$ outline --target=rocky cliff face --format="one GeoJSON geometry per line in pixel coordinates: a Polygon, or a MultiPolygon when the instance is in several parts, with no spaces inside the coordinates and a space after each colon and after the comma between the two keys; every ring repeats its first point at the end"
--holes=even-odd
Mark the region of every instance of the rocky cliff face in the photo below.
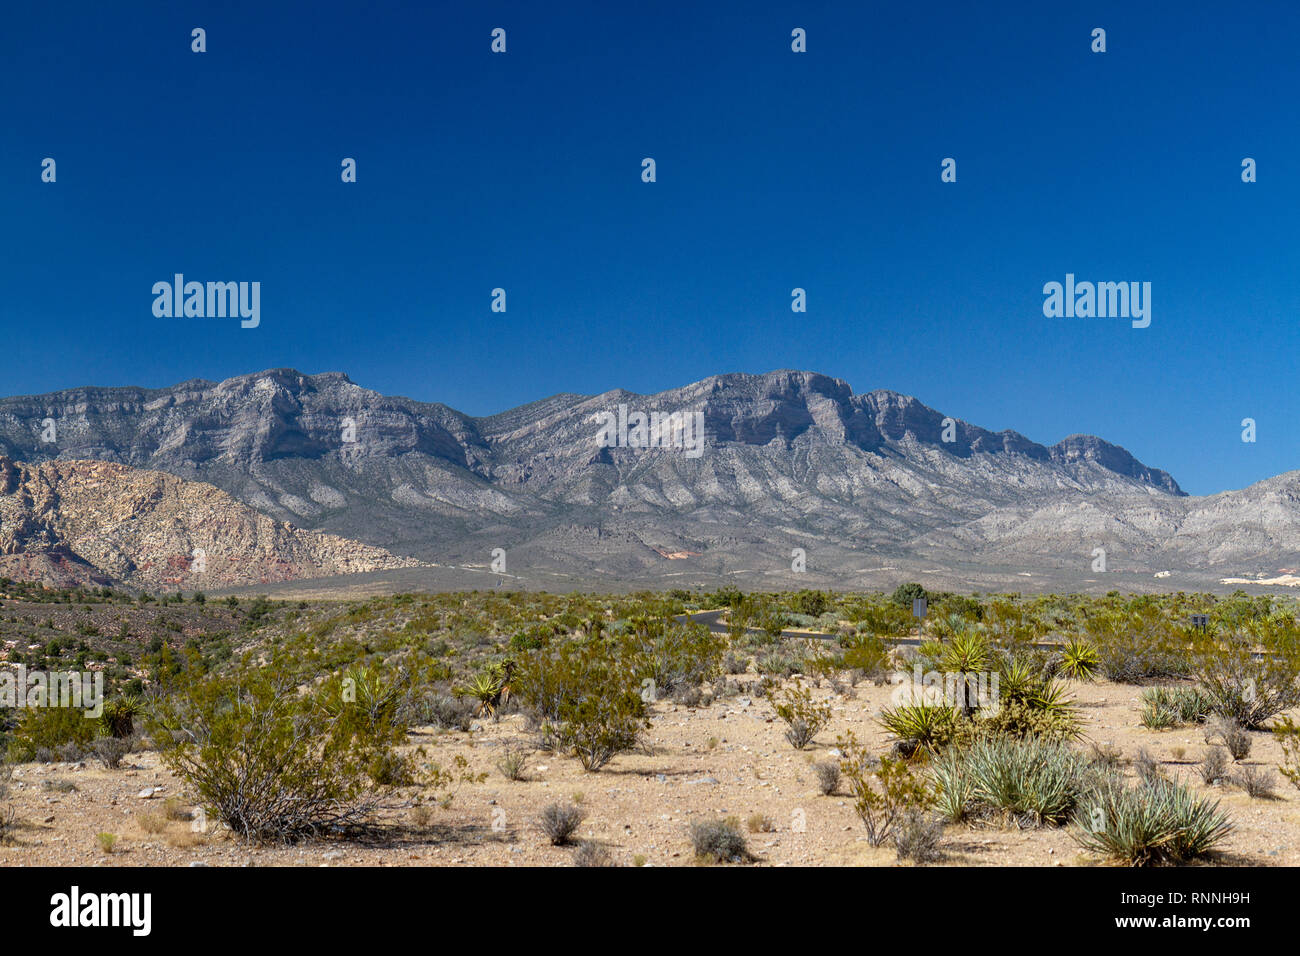
{"type": "Polygon", "coordinates": [[[560,395],[486,418],[362,389],[340,373],[309,375],[282,368],[214,383],[196,380],[165,389],[79,389],[0,401],[0,453],[29,462],[96,458],[210,483],[262,514],[426,560],[485,563],[493,546],[532,566],[633,578],[667,563],[729,573],[762,564],[787,566],[792,548],[817,549],[824,566],[849,572],[867,562],[1038,563],[1087,568],[1095,546],[1129,566],[1241,567],[1284,560],[1297,525],[1294,475],[1208,498],[1187,498],[1170,475],[1095,437],[1075,435],[1049,448],[1011,431],[993,432],[947,417],[913,398],[884,390],[855,395],[845,382],[807,371],[718,376],[648,397],[617,390],[600,396],[560,395]],[[698,458],[672,448],[601,447],[601,415],[622,405],[630,412],[702,416],[706,444],[698,458]]]}
{"type": "Polygon", "coordinates": [[[417,563],[337,536],[304,531],[261,515],[210,485],[188,481],[160,472],[95,461],[46,462],[32,467],[0,457],[0,574],[62,586],[119,584],[154,590],[172,589],[199,590],[404,567],[417,563]]]}

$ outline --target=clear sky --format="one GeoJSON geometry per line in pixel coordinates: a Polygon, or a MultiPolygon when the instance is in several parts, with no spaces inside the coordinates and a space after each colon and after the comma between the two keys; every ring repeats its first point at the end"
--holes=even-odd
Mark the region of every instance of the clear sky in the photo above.
{"type": "Polygon", "coordinates": [[[1295,396],[1300,190],[1300,3],[737,3],[392,2],[287,4],[160,2],[7,4],[0,39],[0,323],[4,338],[0,394],[20,394],[88,384],[157,386],[286,366],[309,372],[344,370],[360,385],[485,415],[558,392],[659,391],[721,372],[805,368],[846,379],[857,392],[888,387],[988,429],[1013,428],[1044,444],[1084,431],[1120,444],[1198,494],[1233,488],[1300,466],[1300,404],[1295,396]],[[248,330],[232,319],[154,317],[152,286],[179,273],[198,281],[261,281],[261,326],[248,330]],[[1044,282],[1150,281],[1152,325],[1136,330],[1124,319],[1044,317],[1044,282]],[[342,158],[357,159],[357,183],[340,182],[342,158]],[[1258,161],[1258,183],[1241,182],[1242,158],[1258,161]],[[792,288],[807,289],[807,313],[790,311],[792,288]],[[944,157],[957,159],[957,183],[939,181],[944,157]],[[192,28],[206,29],[207,53],[191,53],[192,28]],[[490,52],[493,28],[506,29],[507,53],[490,52]],[[656,159],[657,183],[641,182],[642,158],[656,159]],[[1094,27],[1106,29],[1107,53],[1090,52],[1094,27]],[[791,52],[793,28],[807,30],[807,53],[791,52]],[[57,182],[40,182],[43,158],[56,159],[57,182]],[[1240,441],[1245,417],[1257,420],[1258,442],[1240,441]],[[490,311],[493,288],[506,289],[507,312],[490,311]]]}

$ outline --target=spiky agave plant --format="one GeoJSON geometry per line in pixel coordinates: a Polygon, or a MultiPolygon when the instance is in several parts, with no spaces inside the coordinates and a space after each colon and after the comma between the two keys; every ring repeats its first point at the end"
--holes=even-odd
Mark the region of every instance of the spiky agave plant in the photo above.
{"type": "Polygon", "coordinates": [[[1061,673],[1073,680],[1090,681],[1094,678],[1100,663],[1100,657],[1095,645],[1084,639],[1076,636],[1070,638],[1064,646],[1061,673]]]}
{"type": "Polygon", "coordinates": [[[879,718],[880,723],[910,749],[936,753],[956,736],[958,729],[958,711],[953,707],[920,703],[913,703],[885,709],[879,718]]]}

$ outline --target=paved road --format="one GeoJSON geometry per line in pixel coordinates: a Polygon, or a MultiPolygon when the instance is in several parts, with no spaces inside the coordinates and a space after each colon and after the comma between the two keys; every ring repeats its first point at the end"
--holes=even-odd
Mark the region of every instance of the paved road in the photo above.
{"type": "MultiPolygon", "coordinates": [[[[720,621],[725,612],[721,609],[711,611],[691,612],[677,616],[676,620],[684,622],[691,621],[704,624],[713,634],[729,634],[729,627],[720,621]]],[[[792,639],[818,639],[831,641],[836,639],[838,635],[821,632],[811,632],[792,630],[782,630],[781,637],[792,639]]],[[[920,646],[921,640],[916,637],[884,638],[894,644],[906,646],[920,646]]],[[[761,628],[747,627],[746,633],[762,635],[766,633],[761,628]]]]}

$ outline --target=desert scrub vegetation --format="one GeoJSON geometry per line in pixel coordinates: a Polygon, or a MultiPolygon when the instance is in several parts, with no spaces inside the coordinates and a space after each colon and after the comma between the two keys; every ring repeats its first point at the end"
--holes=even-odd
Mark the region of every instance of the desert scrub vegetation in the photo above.
{"type": "Polygon", "coordinates": [[[564,641],[557,647],[548,647],[527,653],[520,662],[515,683],[520,700],[533,709],[555,747],[576,756],[587,771],[597,771],[617,755],[633,749],[649,724],[643,690],[643,673],[637,666],[639,647],[623,638],[595,638],[581,642],[564,641]]]}
{"type": "Polygon", "coordinates": [[[796,750],[803,750],[829,722],[831,717],[831,708],[828,703],[814,699],[809,689],[797,683],[785,691],[783,695],[774,697],[773,704],[776,713],[787,725],[786,738],[796,750]]]}
{"type": "Polygon", "coordinates": [[[701,862],[726,863],[745,863],[754,859],[738,820],[734,816],[723,819],[700,821],[691,824],[689,831],[690,840],[697,860],[701,862]]]}
{"type": "Polygon", "coordinates": [[[371,773],[379,766],[391,773],[395,745],[404,738],[405,728],[393,723],[388,705],[373,708],[351,701],[341,678],[324,681],[303,692],[273,664],[261,667],[248,663],[227,674],[194,674],[176,682],[153,708],[151,732],[164,763],[198,794],[199,801],[236,835],[259,842],[289,842],[308,837],[347,834],[369,825],[380,806],[384,786],[375,784],[371,773]]]}
{"type": "Polygon", "coordinates": [[[540,828],[552,845],[557,846],[568,845],[586,815],[585,811],[575,803],[568,804],[552,803],[544,807],[539,816],[538,822],[540,828]]]}
{"type": "Polygon", "coordinates": [[[1269,719],[1300,704],[1300,663],[1295,654],[1295,638],[1291,626],[1255,626],[1251,631],[1222,635],[1201,645],[1197,654],[1197,679],[1207,702],[1207,711],[1221,718],[1234,720],[1247,730],[1262,730],[1269,719]]]}
{"type": "Polygon", "coordinates": [[[1072,836],[1084,849],[1134,866],[1168,863],[1179,864],[1207,856],[1234,828],[1218,807],[1218,802],[1200,798],[1182,784],[1164,779],[1151,780],[1130,786],[1110,776],[1084,795],[1079,803],[1071,829],[1072,836]]]}
{"type": "Polygon", "coordinates": [[[1284,716],[1274,723],[1273,732],[1282,750],[1283,756],[1279,771],[1295,788],[1300,789],[1300,727],[1290,717],[1284,716]]]}
{"type": "Polygon", "coordinates": [[[854,809],[866,829],[868,843],[872,846],[880,846],[892,837],[896,828],[910,810],[924,810],[933,803],[933,795],[927,783],[913,772],[905,760],[874,756],[860,744],[851,731],[836,741],[842,753],[841,772],[855,800],[854,809]]]}

